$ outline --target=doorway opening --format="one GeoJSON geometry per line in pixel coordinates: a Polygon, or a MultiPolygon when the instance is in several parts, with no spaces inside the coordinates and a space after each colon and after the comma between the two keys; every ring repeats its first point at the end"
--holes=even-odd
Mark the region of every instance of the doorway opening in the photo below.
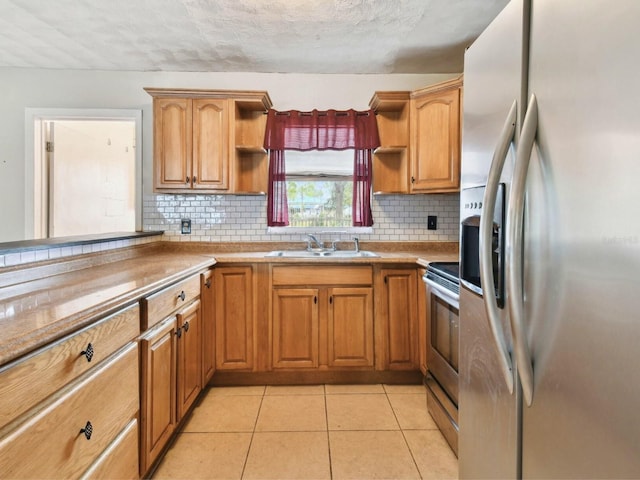
{"type": "Polygon", "coordinates": [[[141,114],[139,110],[127,111],[46,111],[40,110],[32,115],[33,175],[27,181],[32,193],[32,222],[27,221],[27,228],[32,225],[33,233],[26,238],[41,238],[121,232],[131,232],[141,229],[141,154],[140,150],[141,114]]]}

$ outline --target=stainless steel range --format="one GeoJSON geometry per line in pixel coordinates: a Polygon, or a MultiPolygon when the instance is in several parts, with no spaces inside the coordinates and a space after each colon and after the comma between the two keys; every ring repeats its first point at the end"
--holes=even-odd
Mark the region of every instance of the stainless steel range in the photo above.
{"type": "Polygon", "coordinates": [[[427,366],[428,370],[425,380],[427,391],[427,409],[457,456],[458,444],[458,393],[459,323],[459,264],[455,262],[434,262],[429,264],[423,277],[427,290],[427,307],[428,317],[427,340],[427,366]]]}

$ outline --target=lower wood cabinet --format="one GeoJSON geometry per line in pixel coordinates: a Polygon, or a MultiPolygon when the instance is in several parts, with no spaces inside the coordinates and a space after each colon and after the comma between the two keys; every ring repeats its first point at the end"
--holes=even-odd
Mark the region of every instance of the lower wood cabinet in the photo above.
{"type": "Polygon", "coordinates": [[[317,368],[319,363],[319,346],[318,342],[319,330],[319,307],[318,303],[319,293],[319,288],[278,288],[273,290],[272,355],[272,368],[317,368]]]}
{"type": "Polygon", "coordinates": [[[177,361],[177,392],[178,396],[177,409],[177,416],[178,420],[182,419],[196,399],[202,388],[202,322],[200,301],[196,300],[189,306],[177,313],[177,320],[178,352],[177,361]]]}
{"type": "Polygon", "coordinates": [[[329,305],[327,323],[327,345],[328,351],[327,362],[330,367],[373,367],[374,361],[373,289],[369,287],[350,288],[340,287],[329,289],[329,305]]]}
{"type": "Polygon", "coordinates": [[[252,370],[254,363],[254,321],[255,317],[254,298],[254,279],[252,266],[220,266],[214,268],[215,314],[215,340],[216,370],[252,370]]]}
{"type": "Polygon", "coordinates": [[[139,467],[138,449],[139,425],[137,419],[133,419],[121,433],[85,473],[80,477],[84,480],[93,479],[139,479],[138,471],[139,467]]]}
{"type": "MultiPolygon", "coordinates": [[[[42,404],[31,413],[15,428],[0,438],[0,477],[5,478],[79,478],[106,451],[137,415],[139,406],[138,389],[138,343],[130,343],[107,360],[102,362],[42,404]]],[[[111,468],[122,473],[125,478],[135,478],[138,470],[130,471],[127,467],[132,465],[131,461],[123,460],[126,464],[120,464],[116,458],[111,468]]],[[[135,462],[137,466],[137,440],[134,444],[135,462]]]]}
{"type": "Polygon", "coordinates": [[[376,315],[377,319],[376,348],[377,352],[376,363],[376,368],[380,370],[415,370],[419,369],[418,352],[418,324],[417,301],[417,273],[415,268],[381,268],[377,277],[377,292],[376,315]]]}
{"type": "Polygon", "coordinates": [[[209,270],[201,275],[201,285],[202,329],[202,386],[204,388],[212,377],[215,371],[215,365],[216,361],[215,354],[215,292],[213,283],[214,279],[213,270],[209,270]]]}
{"type": "MultiPolygon", "coordinates": [[[[141,361],[141,417],[140,474],[144,475],[151,468],[171,437],[178,423],[188,411],[202,389],[202,327],[201,304],[199,297],[195,297],[188,303],[159,322],[154,319],[147,319],[147,324],[155,325],[140,337],[141,361]]],[[[160,302],[162,295],[174,295],[175,288],[171,287],[150,297],[160,302]]],[[[150,311],[147,307],[143,311],[150,311]]]]}
{"type": "Polygon", "coordinates": [[[340,266],[274,266],[272,273],[272,368],[277,369],[314,368],[329,369],[333,368],[374,367],[373,295],[371,266],[344,267],[340,266]]]}
{"type": "Polygon", "coordinates": [[[177,349],[176,338],[177,321],[175,317],[170,317],[141,337],[140,345],[141,351],[141,424],[142,428],[141,437],[141,464],[140,473],[144,474],[151,466],[161,452],[173,433],[177,422],[176,406],[177,398],[176,369],[177,349]]]}

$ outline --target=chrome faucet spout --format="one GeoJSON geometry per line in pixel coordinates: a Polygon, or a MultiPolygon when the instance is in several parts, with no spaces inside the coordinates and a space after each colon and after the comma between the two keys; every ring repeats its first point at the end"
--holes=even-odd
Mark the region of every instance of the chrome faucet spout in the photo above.
{"type": "Polygon", "coordinates": [[[354,242],[355,246],[355,252],[359,252],[360,250],[359,242],[359,238],[357,237],[353,237],[354,242]]]}
{"type": "Polygon", "coordinates": [[[323,244],[320,242],[318,240],[313,234],[306,234],[307,238],[307,250],[311,250],[312,248],[312,241],[316,246],[321,249],[323,248],[323,244]]]}

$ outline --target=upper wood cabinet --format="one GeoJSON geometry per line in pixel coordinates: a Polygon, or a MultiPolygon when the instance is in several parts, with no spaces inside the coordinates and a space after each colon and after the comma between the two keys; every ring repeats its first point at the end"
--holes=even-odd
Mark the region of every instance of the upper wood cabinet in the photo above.
{"type": "Polygon", "coordinates": [[[369,104],[376,112],[381,145],[373,154],[373,192],[386,194],[427,193],[453,192],[459,190],[460,166],[460,118],[462,77],[454,79],[411,92],[405,91],[383,91],[375,93],[369,104]]]}
{"type": "Polygon", "coordinates": [[[460,153],[461,131],[460,100],[462,83],[460,78],[412,92],[410,104],[411,158],[411,171],[410,188],[411,192],[452,192],[460,190],[460,168],[461,158],[460,153]]]}
{"type": "Polygon", "coordinates": [[[154,189],[159,192],[180,193],[187,191],[206,193],[243,193],[254,194],[267,192],[268,159],[266,151],[262,148],[266,119],[265,113],[272,105],[267,92],[252,91],[167,89],[145,88],[153,98],[154,126],[154,189]]]}
{"type": "Polygon", "coordinates": [[[409,193],[408,179],[409,175],[409,145],[410,91],[384,91],[376,92],[370,102],[370,107],[375,110],[379,133],[381,146],[374,151],[373,158],[373,193],[409,193]]]}

